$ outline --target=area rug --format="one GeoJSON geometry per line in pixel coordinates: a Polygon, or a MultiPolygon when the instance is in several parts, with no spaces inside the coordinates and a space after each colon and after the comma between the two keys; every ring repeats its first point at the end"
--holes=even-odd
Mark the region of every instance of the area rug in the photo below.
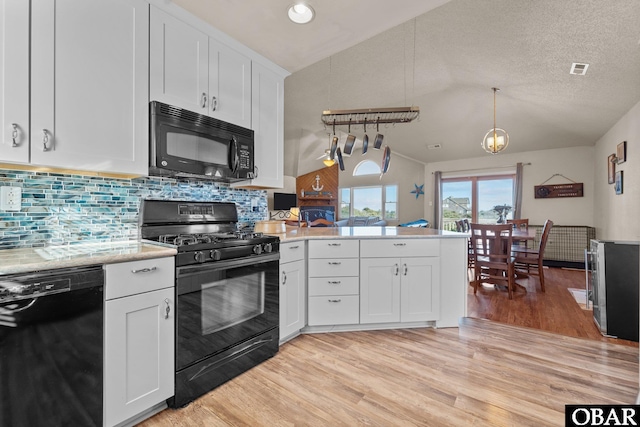
{"type": "MultiPolygon", "coordinates": [[[[586,289],[568,288],[568,290],[572,295],[575,300],[582,309],[585,310],[587,309],[586,303],[586,289]]],[[[587,308],[591,311],[591,307],[587,308]]]]}

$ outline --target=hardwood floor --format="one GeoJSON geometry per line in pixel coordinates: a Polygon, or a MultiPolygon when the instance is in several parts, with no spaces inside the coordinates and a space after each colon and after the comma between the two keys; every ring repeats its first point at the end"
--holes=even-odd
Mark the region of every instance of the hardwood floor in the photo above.
{"type": "Polygon", "coordinates": [[[283,345],[276,356],[178,410],[167,409],[142,423],[142,427],[186,426],[520,426],[563,426],[565,404],[632,404],[638,392],[638,349],[636,343],[602,339],[588,314],[582,312],[569,293],[568,299],[562,295],[568,287],[580,287],[579,271],[554,270],[549,272],[546,294],[535,292],[532,283],[524,283],[530,290],[525,294],[519,290],[510,302],[505,294],[491,289],[479,290],[476,297],[470,292],[469,305],[475,315],[485,315],[492,319],[463,318],[459,328],[430,328],[303,335],[283,345]]]}
{"type": "Polygon", "coordinates": [[[483,318],[512,325],[529,327],[574,337],[591,339],[638,347],[638,343],[624,340],[604,338],[599,331],[593,320],[592,311],[582,309],[575,301],[568,289],[573,288],[584,289],[585,275],[584,270],[556,268],[545,268],[546,292],[541,293],[538,278],[518,279],[518,283],[527,289],[526,294],[521,290],[515,291],[513,300],[508,300],[505,292],[499,291],[490,286],[482,286],[474,296],[472,286],[468,287],[467,313],[469,317],[483,318]]]}

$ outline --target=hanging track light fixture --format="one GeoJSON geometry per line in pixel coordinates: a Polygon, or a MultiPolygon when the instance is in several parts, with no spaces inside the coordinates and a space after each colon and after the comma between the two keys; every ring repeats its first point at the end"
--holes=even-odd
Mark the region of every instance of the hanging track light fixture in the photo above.
{"type": "Polygon", "coordinates": [[[494,93],[494,121],[493,128],[488,131],[485,135],[482,142],[482,148],[487,152],[491,154],[496,154],[504,150],[508,146],[509,140],[509,136],[505,130],[496,127],[496,93],[501,89],[494,87],[492,89],[494,93]]]}

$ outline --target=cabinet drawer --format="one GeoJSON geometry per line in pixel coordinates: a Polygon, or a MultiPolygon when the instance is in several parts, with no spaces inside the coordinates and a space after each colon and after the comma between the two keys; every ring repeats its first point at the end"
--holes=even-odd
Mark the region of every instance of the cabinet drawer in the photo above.
{"type": "Polygon", "coordinates": [[[359,297],[357,296],[315,296],[309,298],[308,324],[311,326],[318,325],[359,324],[359,297]]]}
{"type": "Polygon", "coordinates": [[[297,241],[299,242],[280,243],[280,264],[294,261],[303,260],[305,255],[305,241],[297,241]]]}
{"type": "Polygon", "coordinates": [[[344,295],[359,295],[359,277],[325,277],[327,278],[313,277],[315,278],[310,278],[308,283],[310,296],[344,295]]]}
{"type": "Polygon", "coordinates": [[[308,263],[308,271],[309,277],[326,277],[349,276],[359,276],[359,258],[350,258],[348,259],[310,259],[308,263]]]}
{"type": "Polygon", "coordinates": [[[336,239],[334,240],[315,240],[309,241],[309,258],[359,258],[359,244],[358,240],[352,240],[336,239]]]}
{"type": "Polygon", "coordinates": [[[173,257],[151,259],[105,265],[105,276],[106,280],[105,293],[105,299],[108,300],[165,288],[173,287],[175,274],[173,257]]]}
{"type": "Polygon", "coordinates": [[[362,258],[408,257],[439,256],[439,239],[374,239],[370,240],[361,240],[361,246],[360,250],[362,258]]]}

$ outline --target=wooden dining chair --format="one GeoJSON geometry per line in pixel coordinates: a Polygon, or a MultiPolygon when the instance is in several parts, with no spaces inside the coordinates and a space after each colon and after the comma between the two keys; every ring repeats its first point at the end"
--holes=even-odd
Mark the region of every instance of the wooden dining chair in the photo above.
{"type": "MultiPolygon", "coordinates": [[[[514,230],[528,231],[529,219],[507,219],[505,223],[510,224],[513,226],[514,230]]],[[[515,245],[527,248],[527,242],[526,240],[522,240],[520,241],[516,241],[515,245]]]]}
{"type": "Polygon", "coordinates": [[[471,242],[474,252],[474,294],[476,294],[479,285],[484,282],[494,284],[506,285],[509,299],[513,299],[513,292],[515,288],[515,272],[513,260],[511,253],[513,227],[509,224],[494,225],[490,224],[481,224],[471,223],[471,242]]]}
{"type": "Polygon", "coordinates": [[[521,271],[531,275],[535,275],[539,277],[540,284],[542,292],[545,292],[545,285],[543,263],[544,253],[553,223],[551,220],[546,220],[543,229],[541,238],[537,249],[524,249],[516,248],[512,251],[515,258],[515,267],[517,271],[521,271]]]}

